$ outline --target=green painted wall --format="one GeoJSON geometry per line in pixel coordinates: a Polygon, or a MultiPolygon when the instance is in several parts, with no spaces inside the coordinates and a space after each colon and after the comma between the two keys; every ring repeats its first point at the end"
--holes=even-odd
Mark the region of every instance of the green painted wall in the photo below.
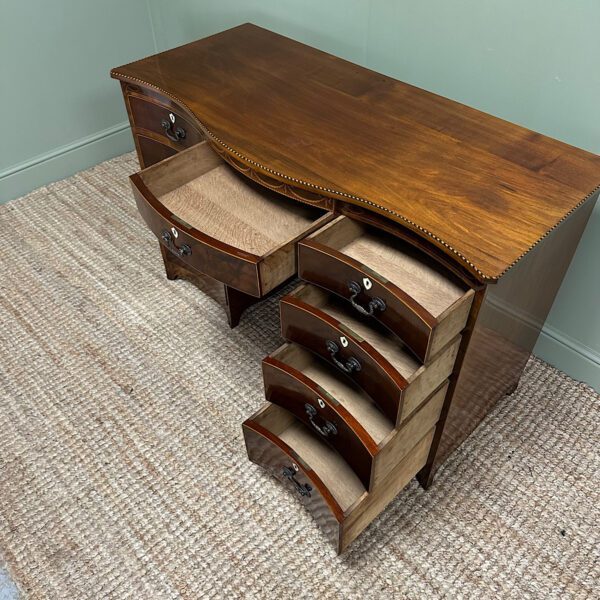
{"type": "Polygon", "coordinates": [[[50,181],[59,179],[134,147],[128,128],[127,117],[118,87],[107,75],[111,67],[156,52],[147,0],[3,0],[0,4],[0,106],[2,117],[2,137],[0,143],[0,202],[15,197],[50,181]]]}
{"type": "MultiPolygon", "coordinates": [[[[5,135],[0,146],[0,202],[132,147],[117,84],[107,78],[110,67],[250,21],[374,69],[600,154],[600,35],[600,2],[596,0],[398,0],[130,0],[59,0],[51,1],[3,0],[0,16],[0,105],[3,110],[5,135]]],[[[594,213],[538,343],[536,353],[578,379],[587,380],[600,390],[600,281],[598,262],[600,255],[600,205],[594,213]]]]}

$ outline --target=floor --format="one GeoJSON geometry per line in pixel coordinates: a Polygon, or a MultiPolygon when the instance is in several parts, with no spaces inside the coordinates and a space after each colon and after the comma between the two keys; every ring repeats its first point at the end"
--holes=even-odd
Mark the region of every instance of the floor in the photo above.
{"type": "MultiPolygon", "coordinates": [[[[47,599],[216,599],[313,598],[337,600],[439,599],[580,599],[597,597],[600,578],[600,426],[600,395],[539,360],[531,359],[515,393],[503,399],[440,471],[428,492],[412,482],[339,558],[290,491],[247,460],[240,423],[264,403],[260,360],[279,346],[278,296],[252,307],[232,331],[219,304],[189,282],[166,280],[157,243],[139,218],[126,177],[137,168],[132,155],[125,155],[0,207],[0,552],[24,597],[47,599]]],[[[2,570],[0,598],[16,598],[15,588],[2,570]]]]}

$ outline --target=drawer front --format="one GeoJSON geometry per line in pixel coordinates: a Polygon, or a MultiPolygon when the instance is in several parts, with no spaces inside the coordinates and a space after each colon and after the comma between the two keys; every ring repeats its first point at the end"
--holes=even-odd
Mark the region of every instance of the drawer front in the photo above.
{"type": "Polygon", "coordinates": [[[251,418],[244,423],[243,430],[246,447],[249,459],[261,467],[284,484],[309,511],[328,539],[339,549],[340,543],[340,524],[343,519],[343,514],[339,506],[320,479],[289,446],[267,429],[255,422],[251,418]]]}
{"type": "Polygon", "coordinates": [[[161,141],[177,150],[187,148],[202,141],[204,137],[200,131],[186,119],[178,113],[162,105],[148,99],[144,99],[135,95],[129,95],[128,99],[132,121],[138,133],[140,129],[156,134],[161,141]]]}
{"type": "Polygon", "coordinates": [[[260,286],[258,278],[257,257],[232,248],[182,223],[161,204],[147,188],[139,176],[134,175],[130,177],[137,206],[141,216],[163,246],[180,259],[188,266],[232,287],[256,297],[260,297],[260,286]]]}
{"type": "Polygon", "coordinates": [[[429,341],[436,320],[416,302],[399,288],[372,271],[368,267],[333,249],[312,240],[304,240],[298,246],[298,275],[302,279],[320,286],[348,300],[359,314],[378,320],[400,337],[422,362],[427,358],[429,341]]]}
{"type": "Polygon", "coordinates": [[[426,254],[389,233],[345,217],[340,216],[301,242],[298,249],[298,270],[300,278],[317,285],[347,300],[356,312],[364,318],[378,321],[399,337],[418,359],[426,364],[462,331],[466,324],[474,296],[474,291],[426,254]]]}
{"type": "Polygon", "coordinates": [[[199,271],[237,290],[258,298],[262,297],[296,273],[296,243],[322,226],[333,217],[321,209],[291,200],[259,185],[233,169],[214,152],[208,142],[203,141],[131,176],[131,182],[139,211],[150,228],[167,249],[193,270],[199,271]]]}
{"type": "Polygon", "coordinates": [[[377,451],[377,445],[360,423],[331,395],[308,377],[293,367],[272,357],[268,357],[262,361],[266,400],[285,408],[340,454],[352,468],[361,480],[366,489],[370,489],[373,456],[377,451]]]}
{"type": "Polygon", "coordinates": [[[372,347],[321,310],[292,296],[286,296],[280,302],[282,336],[289,341],[295,342],[311,350],[321,356],[362,387],[390,420],[395,423],[401,410],[402,397],[407,384],[406,380],[372,347]]]}
{"type": "Polygon", "coordinates": [[[174,155],[178,152],[173,148],[146,136],[134,134],[138,151],[138,156],[142,168],[148,167],[174,155]]]}
{"type": "MultiPolygon", "coordinates": [[[[312,514],[317,523],[341,553],[409,482],[426,463],[435,428],[426,429],[435,420],[436,414],[428,414],[425,406],[422,417],[414,418],[400,431],[392,433],[401,441],[394,443],[391,439],[387,444],[390,456],[397,455],[394,461],[386,460],[379,472],[377,484],[368,493],[346,463],[333,451],[317,440],[311,441],[315,437],[286,410],[275,405],[268,403],[242,425],[248,455],[250,460],[262,467],[288,487],[312,514]],[[299,426],[305,433],[299,436],[297,432],[299,426]]],[[[438,412],[440,403],[432,398],[428,404],[438,412]]]]}

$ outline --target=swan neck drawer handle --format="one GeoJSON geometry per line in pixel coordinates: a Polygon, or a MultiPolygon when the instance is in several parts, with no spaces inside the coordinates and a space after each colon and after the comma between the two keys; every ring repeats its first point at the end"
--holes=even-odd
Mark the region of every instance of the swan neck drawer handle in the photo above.
{"type": "Polygon", "coordinates": [[[186,131],[182,127],[178,127],[174,130],[174,124],[170,120],[164,119],[161,122],[161,126],[164,130],[165,135],[172,141],[177,143],[186,138],[186,131]]]}
{"type": "Polygon", "coordinates": [[[358,303],[356,299],[359,294],[361,293],[362,289],[361,285],[355,281],[350,281],[348,284],[348,288],[351,293],[350,300],[352,305],[360,314],[372,317],[378,311],[383,312],[386,308],[386,303],[382,298],[376,297],[370,300],[366,309],[358,303]]]}
{"type": "Polygon", "coordinates": [[[351,356],[347,359],[345,363],[339,360],[336,355],[339,351],[339,347],[336,342],[329,340],[326,343],[327,350],[330,354],[332,360],[334,364],[344,372],[350,374],[355,371],[358,372],[360,371],[362,367],[360,363],[356,358],[351,356]]]}
{"type": "Polygon", "coordinates": [[[163,230],[161,234],[161,238],[166,246],[172,251],[179,256],[182,257],[191,255],[192,251],[190,246],[186,244],[182,244],[181,246],[177,247],[175,244],[172,234],[168,230],[163,230]]]}
{"type": "Polygon", "coordinates": [[[326,437],[337,434],[337,429],[334,423],[327,420],[326,419],[321,427],[315,420],[316,415],[317,417],[317,409],[309,403],[305,403],[305,410],[311,424],[316,430],[319,433],[323,436],[326,437]]]}
{"type": "Polygon", "coordinates": [[[305,496],[310,498],[311,496],[312,487],[308,484],[303,484],[299,482],[296,478],[296,470],[292,467],[283,467],[282,474],[293,483],[296,490],[300,496],[305,496]]]}

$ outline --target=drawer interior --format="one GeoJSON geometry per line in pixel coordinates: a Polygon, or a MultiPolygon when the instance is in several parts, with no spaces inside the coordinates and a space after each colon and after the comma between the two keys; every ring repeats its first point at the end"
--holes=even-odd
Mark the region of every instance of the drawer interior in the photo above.
{"type": "Polygon", "coordinates": [[[262,256],[301,234],[326,213],[322,210],[290,199],[261,186],[238,172],[220,159],[207,143],[203,142],[140,173],[142,180],[159,201],[178,220],[224,243],[257,256],[262,256]]]}
{"type": "Polygon", "coordinates": [[[438,317],[471,290],[466,285],[425,254],[397,237],[386,232],[342,216],[337,218],[312,235],[310,239],[325,245],[350,257],[371,269],[385,279],[395,284],[412,297],[434,317],[438,317]]]}
{"type": "Polygon", "coordinates": [[[401,342],[398,338],[377,321],[364,319],[346,302],[335,295],[310,285],[303,285],[292,292],[292,295],[330,315],[353,332],[358,338],[362,338],[374,348],[409,382],[422,365],[414,356],[401,342]]]}
{"type": "Polygon", "coordinates": [[[317,474],[344,512],[365,494],[366,490],[358,477],[351,468],[338,453],[315,437],[311,431],[286,410],[274,404],[268,404],[264,409],[254,416],[253,420],[267,429],[284,442],[317,474]]]}
{"type": "Polygon", "coordinates": [[[393,431],[393,424],[380,410],[360,387],[346,377],[340,377],[339,372],[331,365],[316,355],[296,344],[288,343],[276,350],[271,356],[301,372],[335,398],[364,428],[378,445],[393,431]]]}

